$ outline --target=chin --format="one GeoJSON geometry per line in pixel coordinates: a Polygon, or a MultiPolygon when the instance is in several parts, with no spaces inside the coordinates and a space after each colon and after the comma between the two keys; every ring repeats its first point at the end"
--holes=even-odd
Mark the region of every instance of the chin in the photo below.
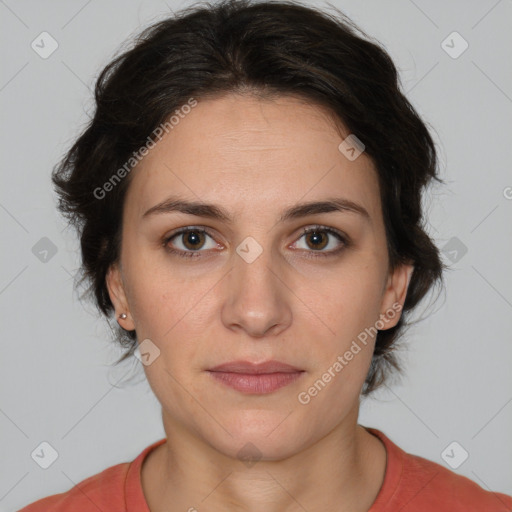
{"type": "Polygon", "coordinates": [[[241,435],[233,438],[225,439],[216,443],[212,443],[212,446],[227,457],[239,460],[249,468],[260,461],[275,461],[287,459],[303,449],[302,444],[287,436],[281,436],[271,440],[267,435],[262,433],[260,437],[253,435],[241,435]]]}
{"type": "Polygon", "coordinates": [[[264,460],[281,460],[289,457],[300,451],[313,442],[306,433],[305,425],[303,421],[300,428],[293,414],[271,411],[252,410],[245,412],[230,420],[229,416],[224,416],[222,425],[226,430],[220,427],[215,429],[216,435],[212,438],[212,429],[208,428],[208,442],[217,450],[229,457],[243,461],[248,461],[247,466],[251,466],[251,461],[264,460]]]}

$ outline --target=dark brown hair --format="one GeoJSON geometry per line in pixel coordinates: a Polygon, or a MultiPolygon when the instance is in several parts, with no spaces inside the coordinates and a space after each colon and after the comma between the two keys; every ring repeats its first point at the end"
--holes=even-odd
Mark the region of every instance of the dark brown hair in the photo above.
{"type": "MultiPolygon", "coordinates": [[[[111,188],[107,197],[99,199],[94,191],[103,186],[152,136],[152,132],[192,97],[197,100],[222,94],[254,92],[261,95],[298,95],[314,105],[325,107],[365,145],[365,152],[372,159],[378,174],[391,270],[401,263],[413,262],[415,266],[401,318],[395,327],[378,332],[372,363],[363,390],[366,395],[382,384],[392,369],[400,370],[393,348],[407,324],[407,317],[437,281],[442,282],[443,265],[438,250],[424,229],[421,201],[423,189],[433,180],[442,181],[438,176],[435,145],[426,126],[402,92],[396,68],[386,51],[337,10],[336,16],[290,1],[225,0],[215,4],[203,3],[194,5],[145,29],[135,40],[132,48],[119,55],[104,68],[96,82],[94,117],[63,159],[53,170],[52,178],[59,197],[59,209],[80,234],[82,264],[80,281],[88,283],[87,293],[92,296],[101,313],[109,318],[113,311],[105,280],[108,269],[119,258],[123,203],[131,174],[111,188]]],[[[114,337],[127,350],[118,363],[132,354],[137,346],[136,331],[126,332],[118,326],[114,337]]]]}

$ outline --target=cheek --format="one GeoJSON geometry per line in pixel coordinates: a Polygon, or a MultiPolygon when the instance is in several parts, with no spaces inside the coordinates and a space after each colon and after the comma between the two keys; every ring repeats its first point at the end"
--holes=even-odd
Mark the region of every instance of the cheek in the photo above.
{"type": "MultiPolygon", "coordinates": [[[[194,363],[199,364],[198,350],[207,329],[212,322],[211,300],[215,295],[214,286],[219,277],[215,275],[205,275],[196,278],[172,268],[168,262],[163,263],[156,258],[144,260],[130,261],[131,266],[127,280],[128,299],[135,324],[139,343],[148,338],[158,348],[167,368],[174,374],[183,372],[185,368],[194,369],[194,363]]],[[[146,367],[150,373],[154,373],[152,367],[146,367]]]]}
{"type": "Polygon", "coordinates": [[[344,271],[339,273],[337,279],[333,279],[328,286],[317,287],[313,296],[317,307],[329,328],[325,335],[319,338],[315,355],[316,363],[312,374],[307,383],[301,391],[305,392],[304,400],[311,404],[311,412],[317,408],[333,420],[349,408],[357,398],[363,385],[371,363],[377,330],[375,326],[380,314],[381,290],[380,284],[381,280],[376,265],[363,267],[353,266],[350,272],[344,271]],[[327,412],[326,403],[330,404],[327,412]]]}
{"type": "Polygon", "coordinates": [[[329,304],[335,335],[325,336],[316,347],[314,370],[300,390],[302,394],[297,396],[297,401],[306,408],[310,418],[320,417],[327,424],[335,423],[354,406],[358,399],[372,360],[376,334],[375,323],[378,318],[378,301],[371,301],[362,288],[362,283],[359,282],[358,293],[337,296],[337,300],[332,300],[329,304]]]}
{"type": "Polygon", "coordinates": [[[174,326],[186,313],[197,300],[194,290],[197,286],[197,281],[185,278],[177,272],[165,258],[163,252],[152,250],[144,250],[144,243],[130,240],[126,243],[123,255],[123,265],[125,269],[125,290],[132,315],[135,320],[137,335],[140,341],[146,338],[155,339],[161,339],[166,333],[170,333],[174,326]],[[142,247],[141,251],[136,249],[142,247]]]}
{"type": "Polygon", "coordinates": [[[201,390],[192,377],[196,374],[202,361],[201,354],[201,341],[205,331],[202,320],[204,304],[201,300],[212,285],[203,281],[178,278],[172,274],[167,276],[162,272],[154,271],[147,273],[134,273],[130,289],[133,311],[139,343],[149,338],[158,356],[152,363],[144,367],[147,379],[156,397],[168,410],[174,410],[177,415],[179,410],[188,410],[194,407],[191,396],[200,396],[201,390]],[[183,392],[183,386],[190,392],[183,392]]]}
{"type": "Polygon", "coordinates": [[[376,266],[367,265],[363,267],[355,266],[347,267],[332,275],[331,279],[318,283],[307,291],[308,300],[314,310],[319,312],[319,316],[325,319],[326,334],[331,334],[332,346],[340,350],[366,328],[374,325],[379,318],[382,296],[382,290],[381,286],[382,278],[376,266]]]}
{"type": "Polygon", "coordinates": [[[146,338],[153,339],[156,344],[166,345],[172,340],[178,338],[184,341],[195,335],[193,326],[198,324],[198,316],[201,309],[200,305],[201,299],[204,294],[204,287],[197,283],[180,284],[175,281],[170,282],[163,279],[148,280],[139,280],[133,285],[132,292],[133,316],[135,320],[137,333],[139,340],[146,338]]]}

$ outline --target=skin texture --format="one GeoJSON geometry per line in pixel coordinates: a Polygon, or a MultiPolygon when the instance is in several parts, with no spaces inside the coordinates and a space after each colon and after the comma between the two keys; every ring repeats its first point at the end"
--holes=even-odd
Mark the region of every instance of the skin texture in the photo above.
{"type": "MultiPolygon", "coordinates": [[[[143,370],[161,406],[167,442],[149,455],[142,469],[142,487],[151,510],[225,510],[264,511],[369,510],[384,480],[386,456],[382,443],[357,424],[360,392],[368,371],[375,339],[370,341],[306,406],[296,399],[329,369],[364,329],[371,326],[394,305],[404,303],[412,267],[403,265],[390,274],[377,177],[372,161],[364,153],[352,162],[337,148],[348,132],[340,130],[326,110],[291,96],[264,99],[251,95],[230,94],[202,101],[160,140],[133,172],[124,207],[121,257],[107,275],[107,286],[117,314],[126,313],[128,318],[117,320],[126,329],[136,329],[139,342],[149,338],[161,354],[143,370]],[[274,359],[306,370],[297,381],[267,395],[243,394],[214,380],[206,369],[232,360],[266,361],[274,359]],[[175,212],[142,217],[143,213],[172,194],[183,199],[217,204],[233,215],[232,223],[175,212]],[[279,223],[282,210],[301,202],[318,201],[340,196],[360,204],[369,212],[369,219],[349,211],[316,214],[279,223]],[[184,251],[200,248],[199,257],[183,258],[167,252],[164,239],[186,226],[208,228],[211,233],[191,246],[181,234],[166,245],[184,251]],[[320,251],[310,235],[303,235],[302,229],[319,225],[343,231],[352,242],[346,246],[331,234],[320,230],[320,251]],[[260,257],[248,264],[235,250],[250,235],[263,248],[260,257]],[[250,441],[262,457],[250,468],[236,454],[250,441]],[[317,256],[343,247],[342,251],[327,257],[317,256]]],[[[384,327],[394,326],[400,317],[397,313],[384,327]]]]}

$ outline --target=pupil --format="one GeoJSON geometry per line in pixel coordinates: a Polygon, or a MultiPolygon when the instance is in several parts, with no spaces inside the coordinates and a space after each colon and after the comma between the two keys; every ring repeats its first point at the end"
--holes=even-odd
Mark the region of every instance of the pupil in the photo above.
{"type": "Polygon", "coordinates": [[[310,234],[310,239],[312,240],[312,244],[316,249],[325,247],[325,242],[322,243],[322,240],[323,234],[317,232],[313,232],[311,233],[310,234]]]}
{"type": "MultiPolygon", "coordinates": [[[[196,232],[189,232],[187,235],[186,239],[186,243],[187,247],[189,245],[193,246],[199,244],[200,244],[200,237],[198,233],[196,232]]],[[[188,247],[191,248],[196,248],[194,247],[188,247]]]]}

